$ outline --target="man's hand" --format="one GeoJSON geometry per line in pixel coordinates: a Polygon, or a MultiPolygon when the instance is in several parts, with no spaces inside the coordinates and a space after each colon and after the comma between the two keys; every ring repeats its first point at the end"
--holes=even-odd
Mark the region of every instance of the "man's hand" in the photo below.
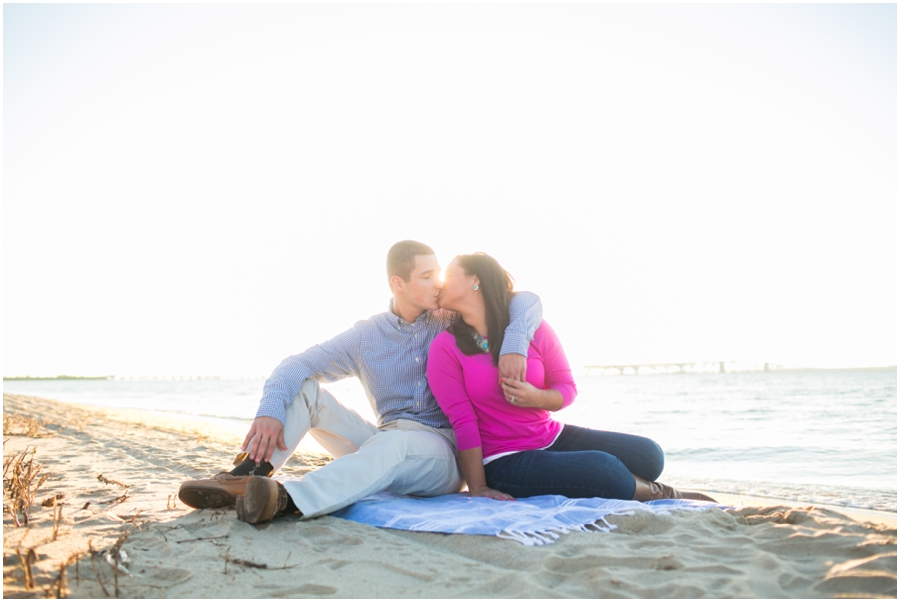
{"type": "Polygon", "coordinates": [[[511,496],[502,492],[484,486],[469,492],[470,497],[486,497],[492,499],[507,501],[513,501],[516,499],[511,496]]]}
{"type": "Polygon", "coordinates": [[[499,376],[501,382],[505,379],[512,379],[520,381],[525,381],[526,375],[527,361],[525,356],[518,354],[505,354],[500,356],[498,364],[499,376]]]}
{"type": "Polygon", "coordinates": [[[242,451],[248,451],[249,458],[255,462],[269,462],[276,445],[282,450],[287,450],[284,440],[284,428],[280,421],[274,418],[263,416],[259,416],[254,420],[248,433],[242,445],[242,451]],[[251,445],[249,451],[247,445],[251,445]]]}

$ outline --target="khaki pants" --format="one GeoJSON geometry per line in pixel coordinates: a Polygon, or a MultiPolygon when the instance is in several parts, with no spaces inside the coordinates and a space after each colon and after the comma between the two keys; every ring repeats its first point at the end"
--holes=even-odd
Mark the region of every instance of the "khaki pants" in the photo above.
{"type": "Polygon", "coordinates": [[[378,428],[338,402],[330,393],[321,389],[316,381],[307,379],[287,410],[284,438],[287,451],[276,448],[270,461],[276,473],[285,463],[308,431],[336,460],[299,478],[279,479],[305,518],[328,514],[353,503],[366,496],[379,491],[421,496],[435,496],[459,492],[464,482],[456,460],[455,438],[452,429],[435,429],[410,420],[397,420],[378,428]]]}

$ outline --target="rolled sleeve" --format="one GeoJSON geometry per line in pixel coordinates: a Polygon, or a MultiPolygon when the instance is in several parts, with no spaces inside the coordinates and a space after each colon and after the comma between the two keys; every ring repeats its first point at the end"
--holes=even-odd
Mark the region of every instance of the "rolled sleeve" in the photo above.
{"type": "Polygon", "coordinates": [[[531,292],[523,291],[515,294],[512,299],[509,306],[510,322],[506,329],[500,355],[517,354],[527,357],[529,345],[533,338],[536,330],[542,322],[542,305],[539,297],[531,292]]]}
{"type": "Polygon", "coordinates": [[[461,420],[452,423],[457,443],[457,450],[463,450],[482,447],[482,442],[477,419],[473,416],[471,419],[461,420]]]}
{"type": "Polygon", "coordinates": [[[563,400],[562,405],[560,409],[567,407],[573,403],[577,394],[577,391],[574,383],[558,383],[550,386],[549,388],[553,388],[561,393],[563,400]]]}
{"type": "Polygon", "coordinates": [[[277,398],[263,397],[261,400],[256,416],[257,418],[262,416],[274,418],[280,421],[284,426],[286,422],[286,404],[277,398]]]}

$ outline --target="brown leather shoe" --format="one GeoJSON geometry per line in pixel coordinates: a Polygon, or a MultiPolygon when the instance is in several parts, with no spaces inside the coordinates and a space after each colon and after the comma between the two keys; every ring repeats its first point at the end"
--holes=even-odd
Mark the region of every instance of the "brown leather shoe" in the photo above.
{"type": "Polygon", "coordinates": [[[635,481],[635,492],[632,499],[638,501],[645,501],[661,499],[686,499],[712,502],[717,503],[716,500],[698,492],[680,491],[670,486],[656,482],[648,481],[633,474],[635,481]]]}
{"type": "Polygon", "coordinates": [[[236,499],[235,507],[238,519],[249,524],[258,524],[288,513],[286,509],[288,504],[288,495],[282,484],[272,479],[265,477],[254,476],[249,479],[245,493],[236,499]]]}
{"type": "Polygon", "coordinates": [[[200,509],[222,508],[234,505],[237,497],[244,494],[250,477],[246,476],[234,476],[224,471],[211,479],[195,480],[185,482],[179,487],[178,498],[189,507],[200,509]]]}

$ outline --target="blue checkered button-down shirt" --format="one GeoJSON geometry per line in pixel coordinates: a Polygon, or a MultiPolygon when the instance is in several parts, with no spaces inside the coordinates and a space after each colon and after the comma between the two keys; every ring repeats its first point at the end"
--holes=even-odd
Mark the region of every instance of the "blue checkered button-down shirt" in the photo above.
{"type": "MultiPolygon", "coordinates": [[[[435,337],[449,326],[456,314],[442,310],[426,311],[410,324],[390,311],[392,300],[388,311],[358,322],[346,332],[283,361],[266,381],[257,416],[269,416],[285,422],[285,409],[292,401],[306,378],[313,378],[320,382],[333,382],[353,375],[360,379],[378,419],[378,426],[400,419],[413,420],[434,428],[451,428],[450,423],[437,404],[426,380],[426,363],[430,344],[435,337]]],[[[531,339],[542,318],[542,308],[538,296],[528,292],[520,292],[514,295],[510,308],[511,322],[506,331],[501,354],[517,353],[526,356],[531,339]]]]}

